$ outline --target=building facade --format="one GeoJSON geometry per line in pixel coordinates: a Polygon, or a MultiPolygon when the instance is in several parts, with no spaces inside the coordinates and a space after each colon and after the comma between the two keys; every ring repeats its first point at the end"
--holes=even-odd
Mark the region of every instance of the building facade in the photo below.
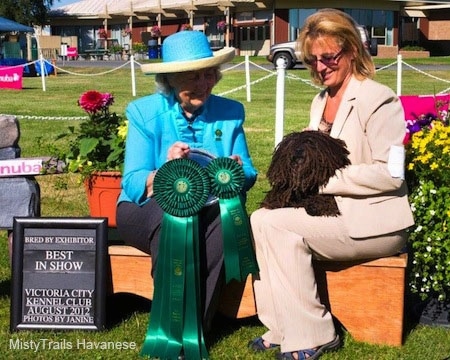
{"type": "Polygon", "coordinates": [[[223,1],[201,0],[160,0],[157,5],[148,0],[136,0],[127,6],[116,0],[86,0],[56,9],[50,13],[50,21],[47,33],[53,36],[59,36],[63,39],[77,39],[75,46],[82,52],[91,49],[108,46],[108,42],[102,38],[101,33],[108,39],[115,40],[114,44],[126,50],[144,48],[155,41],[159,44],[170,34],[188,28],[205,32],[214,50],[226,46],[234,46],[239,55],[267,55],[272,44],[296,39],[306,17],[320,8],[329,7],[338,8],[348,13],[359,23],[366,26],[372,38],[377,40],[379,48],[379,56],[389,57],[396,54],[400,48],[407,46],[421,46],[436,56],[450,54],[450,6],[448,2],[440,1],[429,2],[417,1],[370,0],[365,2],[350,0],[333,1],[329,0],[264,0],[260,1],[250,0],[223,1]],[[152,31],[155,26],[160,30],[160,36],[154,37],[152,31]]]}

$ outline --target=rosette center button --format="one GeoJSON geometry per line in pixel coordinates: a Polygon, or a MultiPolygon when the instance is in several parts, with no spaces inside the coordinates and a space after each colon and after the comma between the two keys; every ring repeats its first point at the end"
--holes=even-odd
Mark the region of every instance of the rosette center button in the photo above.
{"type": "Polygon", "coordinates": [[[178,179],[175,183],[175,190],[180,194],[184,194],[188,192],[190,187],[188,183],[185,179],[178,179]]]}
{"type": "Polygon", "coordinates": [[[229,172],[225,170],[221,171],[219,171],[217,175],[217,180],[222,184],[228,184],[231,180],[231,176],[229,172]]]}

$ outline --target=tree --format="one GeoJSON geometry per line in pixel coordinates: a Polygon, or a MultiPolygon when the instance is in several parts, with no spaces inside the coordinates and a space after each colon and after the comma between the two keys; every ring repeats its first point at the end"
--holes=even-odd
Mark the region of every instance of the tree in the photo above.
{"type": "Polygon", "coordinates": [[[47,19],[47,15],[55,0],[1,0],[0,5],[0,16],[13,20],[22,24],[31,26],[34,25],[44,25],[47,19]]]}

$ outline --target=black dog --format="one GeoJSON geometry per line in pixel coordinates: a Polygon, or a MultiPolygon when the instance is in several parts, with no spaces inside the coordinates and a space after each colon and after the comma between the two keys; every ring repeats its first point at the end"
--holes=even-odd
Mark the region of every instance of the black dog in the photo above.
{"type": "Polygon", "coordinates": [[[343,140],[333,138],[325,133],[317,131],[304,131],[300,132],[294,132],[284,137],[275,150],[267,174],[271,189],[266,195],[260,206],[271,209],[287,207],[303,207],[308,214],[314,216],[336,216],[340,214],[334,197],[330,195],[319,194],[319,188],[326,185],[337,169],[341,169],[350,164],[348,157],[349,153],[343,140]]]}

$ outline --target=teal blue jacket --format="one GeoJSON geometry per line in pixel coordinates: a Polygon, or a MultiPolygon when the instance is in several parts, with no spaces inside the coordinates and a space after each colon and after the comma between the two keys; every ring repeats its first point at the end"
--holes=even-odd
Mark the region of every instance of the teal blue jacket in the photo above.
{"type": "Polygon", "coordinates": [[[141,205],[148,201],[146,194],[146,181],[150,172],[159,168],[167,161],[167,154],[170,147],[178,140],[188,144],[191,149],[201,149],[208,152],[217,157],[227,157],[235,154],[241,157],[246,180],[243,190],[247,191],[255,184],[257,172],[252,163],[243,128],[245,114],[243,105],[236,101],[213,95],[209,97],[190,128],[174,95],[166,96],[158,93],[135,100],[128,105],[126,115],[129,122],[126,144],[125,161],[122,183],[122,191],[118,201],[130,201],[141,205]]]}

